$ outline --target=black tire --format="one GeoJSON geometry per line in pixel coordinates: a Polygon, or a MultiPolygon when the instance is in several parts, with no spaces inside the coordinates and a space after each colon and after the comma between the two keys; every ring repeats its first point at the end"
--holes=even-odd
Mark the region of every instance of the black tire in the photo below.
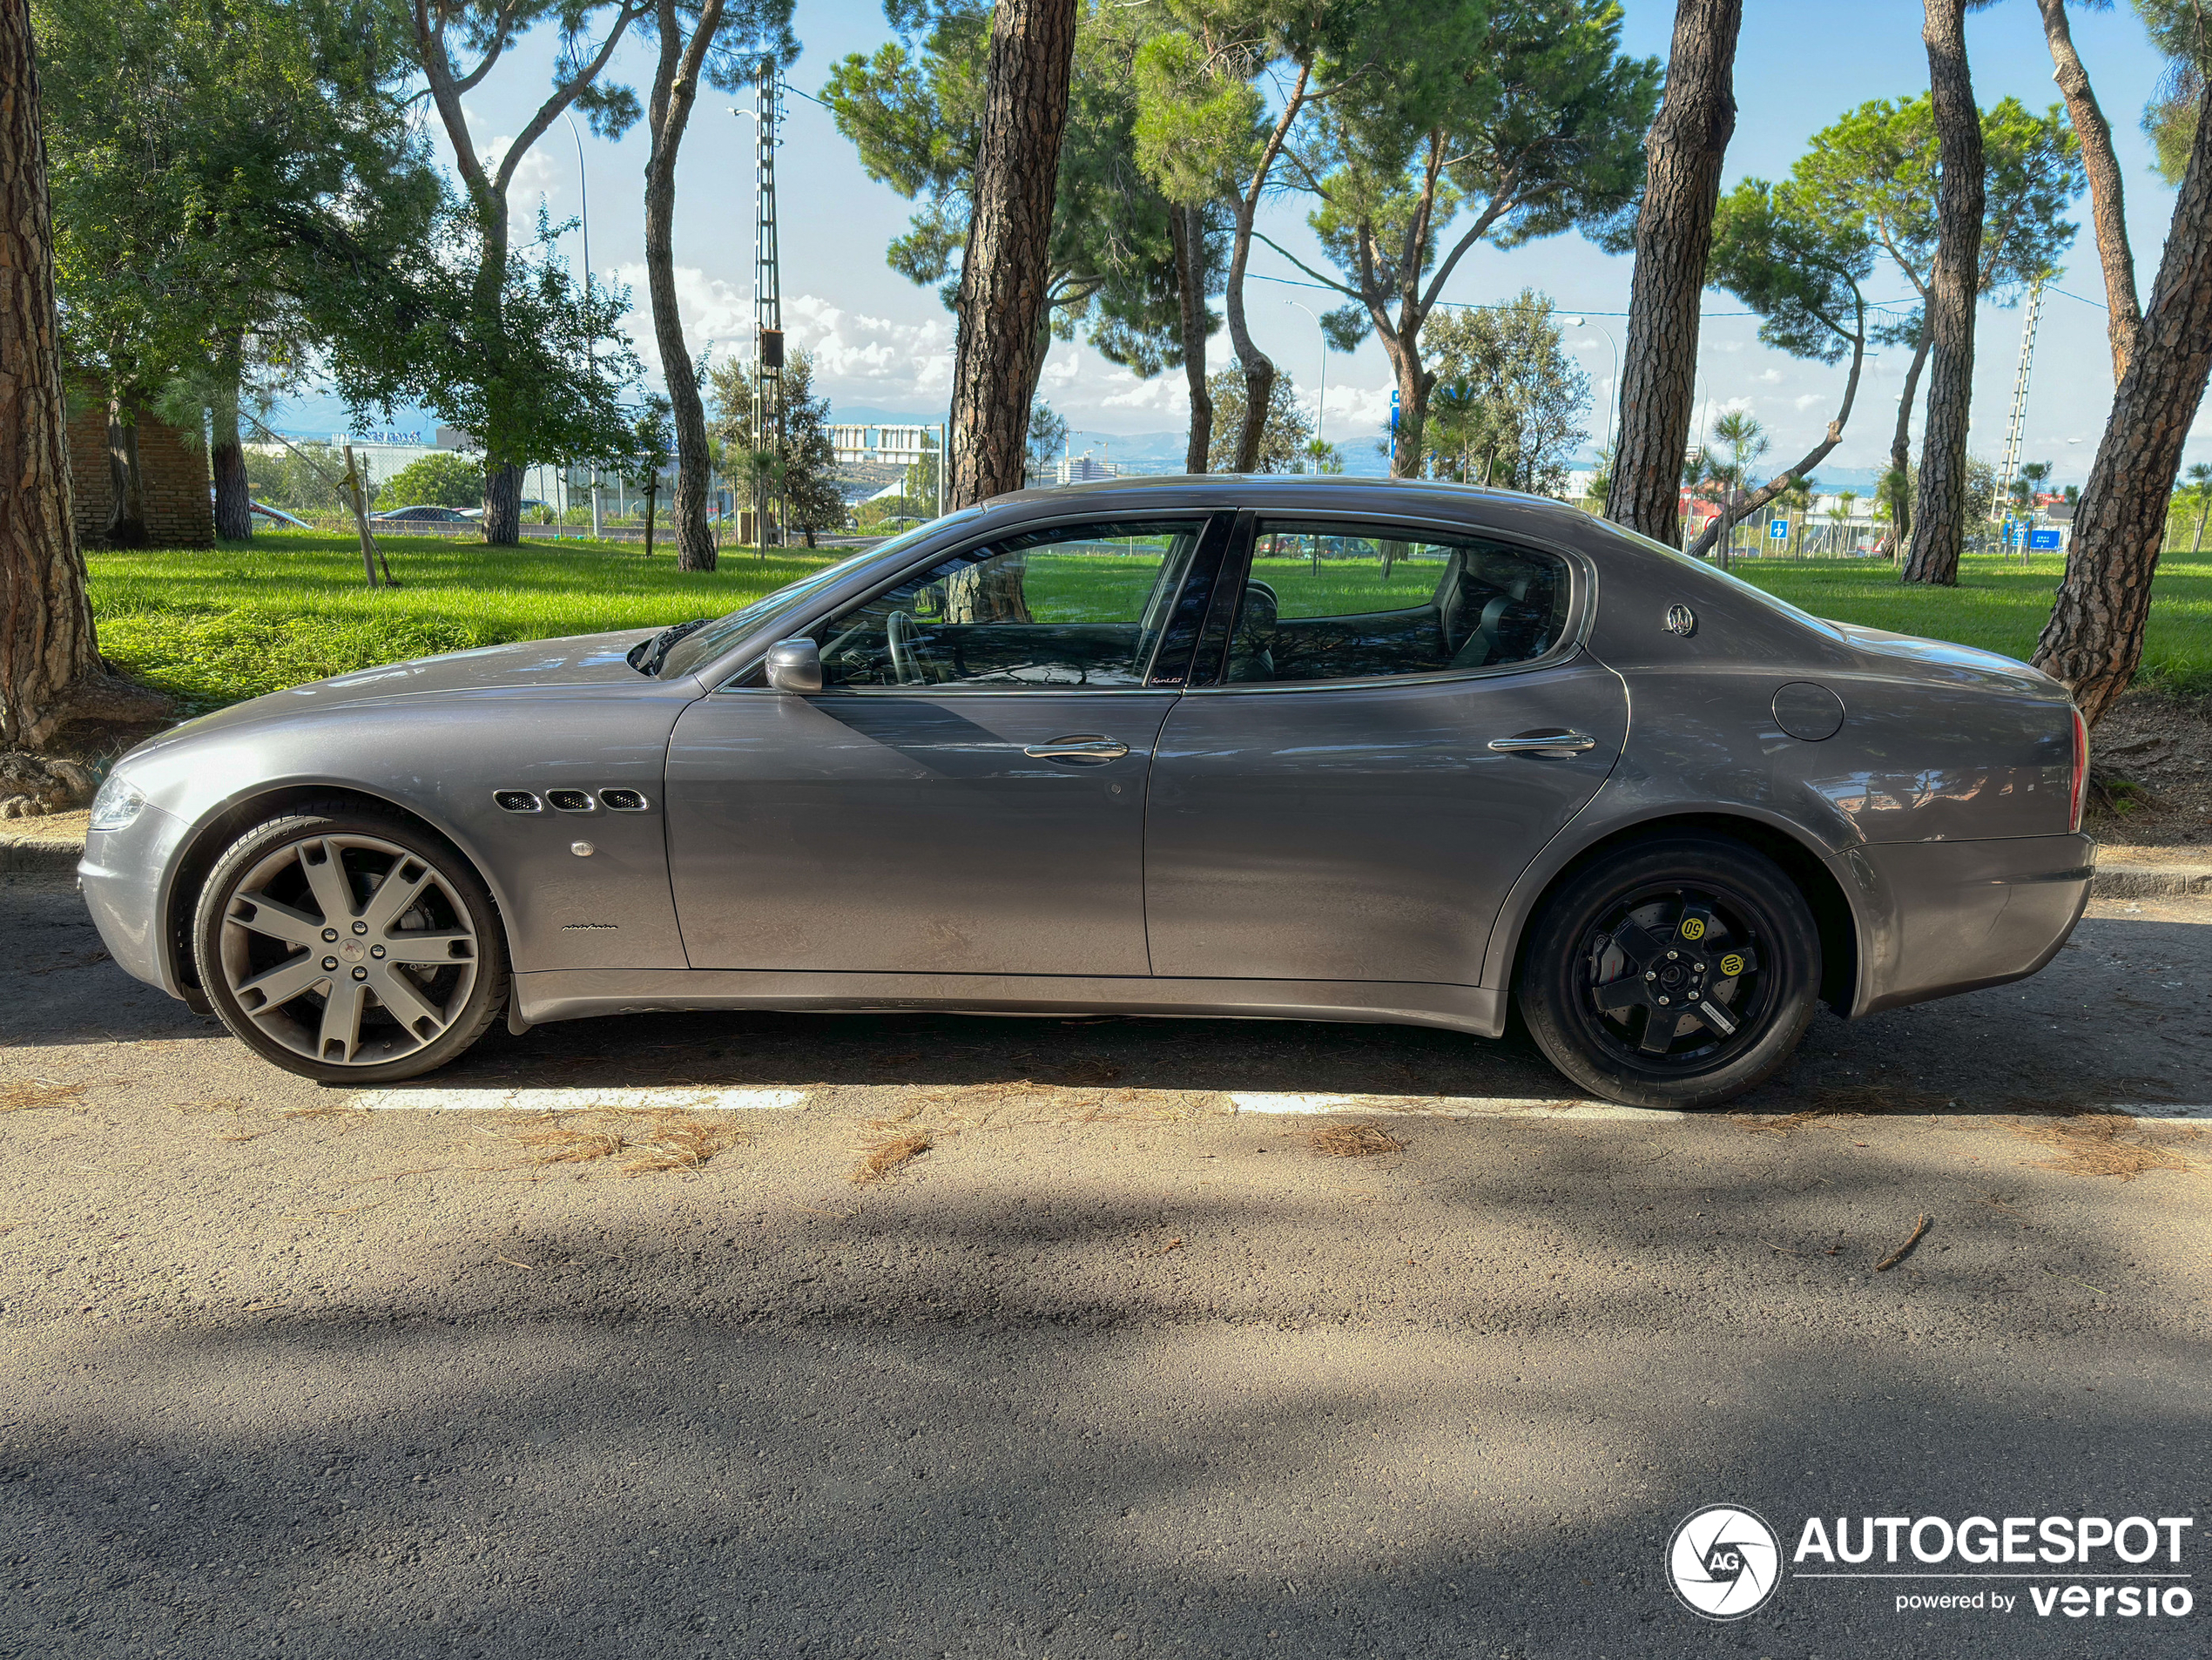
{"type": "Polygon", "coordinates": [[[489,890],[451,842],[396,813],[347,800],[296,806],[244,833],[218,860],[196,902],[192,939],[201,989],[232,1035],[276,1066],[323,1083],[366,1086],[411,1077],[439,1068],[469,1049],[506,1007],[510,985],[503,930],[489,890]],[[413,900],[389,917],[383,909],[401,905],[401,889],[380,908],[378,891],[396,878],[413,900]],[[345,885],[320,894],[353,908],[345,918],[332,918],[317,888],[333,879],[345,885]]]}
{"type": "Polygon", "coordinates": [[[1816,1009],[1823,968],[1817,927],[1802,893],[1778,865],[1747,844],[1718,835],[1677,833],[1623,846],[1573,876],[1549,897],[1532,922],[1522,956],[1517,999],[1531,1034],[1554,1066],[1595,1096],[1629,1105],[1690,1110],[1716,1105],[1769,1079],[1789,1060],[1816,1009]]]}

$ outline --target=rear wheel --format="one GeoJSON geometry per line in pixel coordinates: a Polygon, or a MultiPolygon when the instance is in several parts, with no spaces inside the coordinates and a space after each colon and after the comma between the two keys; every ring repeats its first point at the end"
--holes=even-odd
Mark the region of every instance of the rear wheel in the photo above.
{"type": "Polygon", "coordinates": [[[1715,1105],[1768,1079],[1789,1059],[1815,1011],[1822,972],[1818,930],[1803,895],[1780,867],[1746,844],[1717,836],[1677,835],[1627,846],[1575,876],[1553,895],[1531,926],[1518,998],[1531,1034],[1555,1067],[1596,1096],[1629,1104],[1683,1109],[1715,1105]]]}
{"type": "Polygon", "coordinates": [[[366,1084],[411,1076],[441,1066],[469,1048],[505,1005],[509,989],[503,937],[488,891],[452,844],[395,814],[343,803],[288,813],[242,835],[219,860],[200,895],[194,924],[195,960],[202,988],[226,1027],[240,1040],[280,1067],[322,1082],[366,1084]]]}

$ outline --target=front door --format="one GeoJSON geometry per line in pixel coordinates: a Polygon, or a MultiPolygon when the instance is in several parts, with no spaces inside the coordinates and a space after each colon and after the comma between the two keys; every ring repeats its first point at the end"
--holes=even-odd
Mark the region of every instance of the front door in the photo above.
{"type": "Polygon", "coordinates": [[[1143,919],[1143,840],[1145,782],[1160,727],[1178,694],[1165,657],[1190,652],[1189,597],[1177,603],[1208,522],[1199,516],[1068,525],[991,538],[810,628],[824,660],[824,691],[806,698],[740,685],[701,698],[679,719],[670,746],[667,792],[671,873],[689,962],[698,968],[1123,975],[1150,972],[1143,919]]]}
{"type": "Polygon", "coordinates": [[[1154,763],[1148,811],[1147,898],[1152,968],[1158,975],[1479,984],[1484,949],[1507,891],[1538,851],[1596,793],[1625,741],[1628,705],[1619,677],[1575,651],[1568,637],[1578,574],[1561,555],[1501,540],[1340,523],[1261,522],[1217,685],[1189,692],[1169,716],[1154,763]]]}

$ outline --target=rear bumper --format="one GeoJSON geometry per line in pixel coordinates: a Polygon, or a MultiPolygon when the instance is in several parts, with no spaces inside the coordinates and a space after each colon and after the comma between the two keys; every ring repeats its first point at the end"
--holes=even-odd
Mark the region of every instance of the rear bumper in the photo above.
{"type": "Polygon", "coordinates": [[[2016,980],[2040,971],[2066,942],[2088,901],[2094,870],[2095,844],[2088,836],[2078,835],[1960,841],[1925,841],[1861,846],[1846,854],[1859,884],[1860,973],[1851,1013],[1858,1016],[2016,980]]]}

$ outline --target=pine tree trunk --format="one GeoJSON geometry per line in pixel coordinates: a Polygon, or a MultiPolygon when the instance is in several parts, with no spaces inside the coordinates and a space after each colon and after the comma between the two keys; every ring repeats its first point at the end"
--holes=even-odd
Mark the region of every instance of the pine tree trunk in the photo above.
{"type": "MultiPolygon", "coordinates": [[[[1828,426],[1823,439],[1797,463],[1743,500],[1738,520],[1755,515],[1791,486],[1792,481],[1808,476],[1838,444],[1851,415],[1862,374],[1865,353],[1864,312],[1860,307],[1860,334],[1853,341],[1853,359],[1838,413],[1828,426]]],[[[1717,518],[1688,550],[1694,557],[1705,557],[1726,530],[1717,518]]]]}
{"type": "Polygon", "coordinates": [[[1189,395],[1190,416],[1186,451],[1186,473],[1201,474],[1207,472],[1214,409],[1206,382],[1206,321],[1205,232],[1203,206],[1170,206],[1169,219],[1179,305],[1179,339],[1189,395]]]}
{"type": "Polygon", "coordinates": [[[2107,332],[2116,386],[2124,377],[2141,321],[2134,263],[2125,219],[2123,181],[2108,127],[2072,40],[2064,0],[2038,0],[2058,83],[2080,145],[2091,194],[2095,236],[2107,298],[2107,332]]]}
{"type": "Polygon", "coordinates": [[[2173,483],[2212,368],[2212,79],[2199,100],[2197,128],[2149,306],[2141,321],[2127,373],[2117,390],[2103,438],[2078,503],[2067,570],[2033,659],[2036,665],[2068,685],[2086,719],[2094,724],[2127,687],[2140,660],[2173,483]]]}
{"type": "Polygon", "coordinates": [[[1964,35],[1965,0],[1926,0],[1924,37],[1928,51],[1942,174],[1938,200],[1939,239],[1926,308],[1931,354],[1928,408],[1910,543],[1900,580],[1908,583],[1955,586],[1965,530],[1967,428],[1970,418],[1976,303],[1985,199],[1984,157],[1979,111],[1974,102],[1964,35]]]}
{"type": "Polygon", "coordinates": [[[520,505],[523,469],[521,462],[497,461],[487,454],[485,469],[483,532],[485,543],[496,546],[518,546],[520,540],[520,505]]]}
{"type": "Polygon", "coordinates": [[[1035,339],[1047,305],[1050,240],[1060,152],[1068,111],[1078,0],[1001,0],[992,16],[986,99],[975,166],[971,219],[955,307],[958,322],[952,408],[953,464],[948,508],[959,508],[1022,487],[1035,339]]]}
{"type": "Polygon", "coordinates": [[[44,149],[34,46],[28,4],[12,0],[0,7],[0,748],[37,749],[73,719],[150,719],[164,712],[164,701],[108,674],[98,655],[84,563],[74,533],[44,149]]]}
{"type": "Polygon", "coordinates": [[[1695,390],[1700,307],[1724,156],[1736,121],[1731,71],[1742,16],[1742,0],[1679,0],[1663,101],[1648,138],[1648,183],[1637,225],[1617,438],[1605,516],[1672,547],[1681,545],[1678,506],[1695,390]]]}
{"type": "Polygon", "coordinates": [[[1425,368],[1420,358],[1416,336],[1401,330],[1397,339],[1387,342],[1399,405],[1399,421],[1392,462],[1392,476],[1403,478],[1419,477],[1423,465],[1426,404],[1437,376],[1425,368]]]}
{"type": "Polygon", "coordinates": [[[211,462],[214,493],[213,513],[216,536],[227,540],[249,540],[253,532],[251,485],[239,435],[239,408],[243,341],[234,333],[226,337],[218,352],[215,384],[211,395],[211,462]]]}
{"type": "Polygon", "coordinates": [[[694,365],[684,338],[673,275],[672,233],[677,159],[697,94],[701,54],[720,27],[724,0],[704,0],[686,46],[675,0],[658,0],[658,58],[651,96],[651,148],[645,170],[644,254],[651,314],[676,434],[677,465],[671,508],[679,571],[711,571],[716,564],[716,548],[707,523],[707,501],[711,468],[706,419],[694,365]]]}
{"type": "Polygon", "coordinates": [[[1891,471],[1897,482],[1892,493],[1894,536],[1898,546],[1910,533],[1912,521],[1911,503],[1910,433],[1912,413],[1917,406],[1919,382],[1930,350],[1932,334],[1924,314],[1915,348],[1901,394],[1891,451],[1891,471]]]}
{"type": "Polygon", "coordinates": [[[138,454],[136,411],[125,408],[118,396],[110,396],[106,435],[111,506],[103,536],[105,546],[115,549],[138,549],[145,546],[149,537],[145,512],[143,477],[138,454]]]}

